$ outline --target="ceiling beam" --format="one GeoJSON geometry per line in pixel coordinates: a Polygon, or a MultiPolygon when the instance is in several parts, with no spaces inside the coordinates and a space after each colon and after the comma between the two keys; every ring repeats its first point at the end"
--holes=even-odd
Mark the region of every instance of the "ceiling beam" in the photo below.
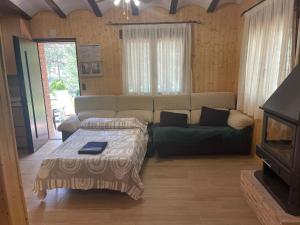
{"type": "Polygon", "coordinates": [[[250,11],[254,8],[258,6],[264,2],[265,2],[265,0],[261,0],[263,1],[260,1],[253,5],[249,8],[242,12],[241,16],[242,16],[249,11],[250,11]]]}
{"type": "Polygon", "coordinates": [[[26,20],[31,20],[32,18],[32,17],[19,7],[15,4],[9,0],[7,0],[7,2],[10,8],[16,12],[23,18],[26,20]]]}
{"type": "Polygon", "coordinates": [[[220,1],[221,0],[212,0],[207,10],[208,13],[213,13],[216,9],[220,1]]]}
{"type": "Polygon", "coordinates": [[[169,14],[176,14],[178,4],[178,0],[172,0],[170,5],[170,9],[169,14]]]}
{"type": "Polygon", "coordinates": [[[62,18],[66,18],[66,15],[59,7],[54,1],[55,0],[45,0],[46,2],[57,15],[62,18]]]}
{"type": "Polygon", "coordinates": [[[138,16],[139,14],[139,9],[135,4],[132,0],[131,3],[130,1],[132,14],[134,16],[138,16]]]}
{"type": "Polygon", "coordinates": [[[88,2],[94,13],[97,17],[102,17],[103,15],[99,7],[98,6],[98,5],[95,0],[88,0],[88,2]]]}

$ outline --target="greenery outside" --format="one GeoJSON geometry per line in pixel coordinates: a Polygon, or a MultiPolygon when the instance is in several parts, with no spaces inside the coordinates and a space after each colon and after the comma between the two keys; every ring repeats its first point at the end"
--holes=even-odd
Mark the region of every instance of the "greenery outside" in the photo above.
{"type": "Polygon", "coordinates": [[[44,48],[46,60],[47,67],[48,79],[51,93],[54,94],[55,90],[68,90],[69,94],[73,97],[77,96],[80,94],[79,90],[79,86],[77,66],[76,51],[76,47],[75,43],[64,42],[62,43],[45,43],[44,48]]]}

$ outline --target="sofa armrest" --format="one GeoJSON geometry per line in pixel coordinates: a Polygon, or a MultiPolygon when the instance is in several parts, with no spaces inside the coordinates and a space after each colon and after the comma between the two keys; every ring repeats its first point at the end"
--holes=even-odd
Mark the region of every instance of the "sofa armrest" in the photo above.
{"type": "Polygon", "coordinates": [[[62,140],[63,142],[67,140],[73,133],[65,131],[63,131],[61,132],[62,136],[62,140]]]}
{"type": "Polygon", "coordinates": [[[230,114],[228,118],[228,122],[227,122],[229,126],[235,129],[240,130],[241,130],[249,126],[252,126],[254,122],[252,118],[244,114],[239,111],[235,110],[230,110],[230,114]]]}
{"type": "Polygon", "coordinates": [[[81,121],[77,118],[79,117],[75,115],[70,117],[58,126],[57,130],[62,132],[63,131],[71,133],[75,132],[80,126],[81,121]]]}

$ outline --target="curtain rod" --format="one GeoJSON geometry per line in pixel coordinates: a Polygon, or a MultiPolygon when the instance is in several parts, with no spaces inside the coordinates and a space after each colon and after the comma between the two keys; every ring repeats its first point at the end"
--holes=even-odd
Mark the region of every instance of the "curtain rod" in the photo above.
{"type": "Polygon", "coordinates": [[[246,10],[242,12],[241,16],[242,16],[253,9],[254,8],[258,6],[262,3],[266,1],[267,0],[263,0],[259,2],[254,5],[246,10]]]}
{"type": "Polygon", "coordinates": [[[137,23],[117,23],[109,22],[105,25],[118,26],[136,25],[147,25],[164,24],[181,24],[185,23],[194,24],[203,24],[199,21],[177,21],[173,22],[153,22],[137,23]]]}

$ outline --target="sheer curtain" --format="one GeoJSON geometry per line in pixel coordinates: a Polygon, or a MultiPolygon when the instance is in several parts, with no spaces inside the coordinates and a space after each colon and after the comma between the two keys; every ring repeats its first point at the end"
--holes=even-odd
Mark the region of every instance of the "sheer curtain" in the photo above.
{"type": "Polygon", "coordinates": [[[297,32],[296,37],[297,35],[296,43],[294,43],[295,45],[295,50],[296,52],[295,57],[294,66],[298,65],[300,62],[300,19],[297,20],[296,18],[297,23],[295,25],[295,29],[297,32]]]}
{"type": "Polygon", "coordinates": [[[238,108],[254,118],[262,118],[262,112],[259,108],[277,88],[290,72],[292,67],[292,49],[293,27],[293,18],[294,0],[267,0],[256,8],[252,10],[245,15],[244,33],[240,71],[240,75],[238,95],[238,108]]]}
{"type": "Polygon", "coordinates": [[[138,94],[142,95],[151,94],[168,94],[189,93],[190,89],[191,65],[191,29],[190,24],[165,24],[161,25],[137,25],[123,26],[123,92],[126,94],[138,94]]]}

